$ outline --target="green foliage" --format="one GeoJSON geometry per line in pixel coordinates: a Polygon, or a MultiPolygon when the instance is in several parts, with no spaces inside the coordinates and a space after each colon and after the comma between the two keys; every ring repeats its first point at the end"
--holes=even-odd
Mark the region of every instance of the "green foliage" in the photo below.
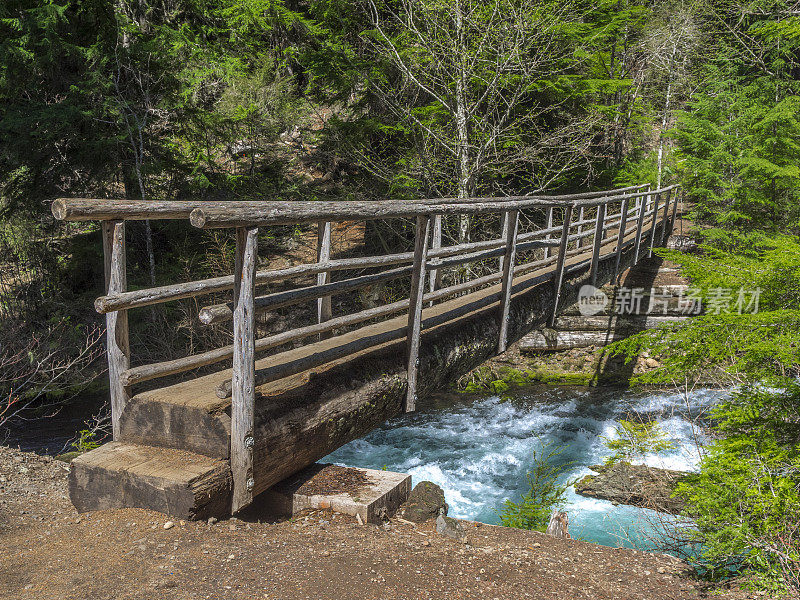
{"type": "Polygon", "coordinates": [[[657,453],[675,449],[677,445],[666,437],[666,433],[656,421],[642,421],[638,422],[622,419],[614,426],[615,434],[612,438],[602,436],[605,446],[615,453],[606,459],[606,464],[612,464],[622,461],[630,462],[649,453],[657,453]]]}
{"type": "Polygon", "coordinates": [[[721,22],[735,23],[717,34],[712,52],[702,70],[702,79],[686,109],[680,112],[677,126],[672,134],[677,142],[689,198],[695,203],[695,217],[713,224],[739,229],[763,229],[775,231],[784,228],[797,232],[800,216],[800,169],[797,158],[800,147],[800,88],[797,77],[799,40],[797,34],[797,17],[784,17],[793,7],[778,0],[749,13],[721,2],[717,10],[721,22]]]}
{"type": "Polygon", "coordinates": [[[640,333],[612,345],[610,351],[632,360],[644,351],[661,356],[661,367],[636,377],[638,383],[665,383],[717,379],[723,382],[753,381],[772,376],[797,374],[800,363],[800,258],[800,241],[792,236],[767,236],[757,232],[745,235],[716,229],[709,231],[698,255],[661,250],[657,254],[680,264],[691,279],[697,296],[702,298],[707,308],[716,308],[712,313],[694,318],[687,325],[674,324],[640,333]],[[729,302],[720,302],[720,293],[730,289],[729,302]],[[758,307],[751,305],[754,291],[758,291],[758,307]]]}
{"type": "Polygon", "coordinates": [[[554,509],[561,507],[566,501],[566,490],[573,482],[563,480],[563,476],[573,463],[560,461],[559,457],[565,451],[563,446],[546,445],[541,451],[533,453],[533,468],[526,473],[529,488],[517,503],[509,499],[505,501],[501,509],[497,512],[503,526],[544,532],[547,527],[550,515],[554,509]]]}
{"type": "Polygon", "coordinates": [[[77,440],[73,441],[71,445],[78,452],[87,452],[99,447],[100,443],[96,439],[96,432],[86,429],[79,431],[77,440]]]}
{"type": "Polygon", "coordinates": [[[676,493],[686,502],[686,514],[694,520],[696,528],[691,540],[702,544],[703,550],[697,564],[712,577],[726,577],[732,572],[744,572],[757,586],[776,592],[788,589],[800,591],[800,463],[800,385],[792,380],[785,380],[782,388],[767,388],[762,385],[747,386],[738,390],[714,409],[713,416],[718,422],[716,429],[725,436],[712,443],[702,461],[700,472],[681,483],[676,493]]]}

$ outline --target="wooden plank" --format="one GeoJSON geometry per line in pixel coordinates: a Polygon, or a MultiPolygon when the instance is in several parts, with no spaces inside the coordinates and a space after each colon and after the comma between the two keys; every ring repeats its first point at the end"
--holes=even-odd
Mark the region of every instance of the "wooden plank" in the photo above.
{"type": "Polygon", "coordinates": [[[599,205],[597,208],[596,220],[593,243],[593,247],[590,270],[590,275],[591,285],[596,285],[597,279],[597,271],[599,263],[599,258],[600,250],[603,240],[604,218],[605,220],[606,205],[599,205]]]}
{"type": "Polygon", "coordinates": [[[650,196],[657,192],[663,193],[674,188],[678,187],[678,183],[658,190],[652,190],[640,192],[615,195],[609,194],[601,197],[590,199],[580,200],[576,200],[572,203],[574,207],[578,207],[582,206],[589,207],[596,206],[600,204],[606,204],[610,202],[619,201],[625,198],[634,198],[650,196]]]}
{"type": "MultiPolygon", "coordinates": [[[[317,263],[324,265],[330,262],[331,246],[331,223],[327,221],[318,222],[317,263]]],[[[317,298],[317,322],[321,323],[331,319],[332,315],[332,308],[331,295],[317,298]]],[[[330,271],[325,270],[317,274],[317,285],[323,285],[330,282],[330,271]]],[[[325,335],[321,333],[320,336],[325,335]]]]}
{"type": "Polygon", "coordinates": [[[647,256],[650,258],[652,257],[652,252],[654,245],[655,238],[658,219],[658,211],[661,193],[659,192],[654,195],[654,201],[652,215],[651,227],[649,233],[649,247],[647,256]]]}
{"type": "Polygon", "coordinates": [[[421,215],[417,217],[414,257],[414,266],[412,277],[407,332],[407,374],[408,386],[406,395],[405,412],[412,412],[416,410],[417,392],[417,379],[419,364],[419,355],[424,288],[429,237],[430,217],[426,215],[421,215]]]}
{"type": "Polygon", "coordinates": [[[578,221],[579,225],[577,227],[577,238],[576,247],[580,248],[583,244],[583,236],[581,235],[583,232],[584,215],[585,207],[581,206],[579,210],[579,214],[578,221]]]}
{"type": "Polygon", "coordinates": [[[615,256],[615,263],[611,281],[612,285],[616,283],[618,278],[625,235],[626,235],[629,199],[624,199],[622,205],[621,216],[617,240],[615,256]]]}
{"type": "MultiPolygon", "coordinates": [[[[122,375],[130,366],[130,353],[128,319],[127,311],[121,310],[106,314],[107,353],[109,374],[111,413],[113,440],[119,439],[121,414],[131,397],[129,387],[123,384],[122,375]]],[[[125,227],[124,221],[105,221],[102,226],[107,293],[112,294],[124,292],[127,285],[125,227]]]]}
{"type": "Polygon", "coordinates": [[[255,392],[255,357],[254,353],[255,327],[254,292],[258,245],[258,228],[237,228],[237,264],[235,292],[234,329],[234,344],[231,415],[231,469],[233,477],[232,512],[237,512],[252,502],[254,485],[253,464],[255,392]]]}
{"type": "Polygon", "coordinates": [[[503,272],[501,296],[500,319],[500,328],[498,344],[498,353],[503,353],[507,349],[508,335],[508,323],[510,316],[510,306],[512,291],[515,258],[516,256],[518,221],[518,211],[510,211],[505,213],[506,235],[506,239],[505,256],[503,262],[503,272]]]}
{"type": "Polygon", "coordinates": [[[230,510],[230,469],[227,461],[177,449],[116,442],[109,442],[72,460],[69,477],[69,490],[70,498],[78,512],[137,507],[158,511],[177,519],[203,519],[226,516],[230,510]]]}
{"type": "Polygon", "coordinates": [[[566,263],[570,224],[573,208],[570,204],[569,206],[565,207],[561,238],[561,244],[559,249],[558,260],[556,267],[554,281],[554,298],[552,312],[549,320],[550,326],[554,322],[557,315],[559,301],[563,282],[564,270],[566,263]]]}

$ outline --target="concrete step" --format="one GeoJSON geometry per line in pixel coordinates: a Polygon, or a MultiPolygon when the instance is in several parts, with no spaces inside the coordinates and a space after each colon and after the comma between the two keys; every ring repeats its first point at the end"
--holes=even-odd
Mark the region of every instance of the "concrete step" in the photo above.
{"type": "Polygon", "coordinates": [[[231,479],[229,462],[181,450],[112,442],[77,457],[72,461],[69,479],[69,491],[71,500],[79,512],[130,507],[151,509],[181,519],[204,519],[210,516],[224,516],[230,513],[231,479]]]}
{"type": "Polygon", "coordinates": [[[384,517],[390,516],[407,500],[411,490],[411,475],[388,471],[348,467],[317,463],[286,479],[259,495],[253,507],[272,515],[290,517],[308,509],[329,509],[342,514],[360,517],[363,523],[380,523],[384,517]]]}

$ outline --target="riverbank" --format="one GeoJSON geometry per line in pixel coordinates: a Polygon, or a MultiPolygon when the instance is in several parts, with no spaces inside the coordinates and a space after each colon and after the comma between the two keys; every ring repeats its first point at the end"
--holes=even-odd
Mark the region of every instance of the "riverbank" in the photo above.
{"type": "MultiPolygon", "coordinates": [[[[706,597],[710,590],[688,576],[687,567],[672,557],[549,537],[537,533],[466,522],[467,544],[435,534],[431,522],[416,526],[394,519],[381,526],[358,524],[353,518],[319,511],[291,521],[261,522],[257,513],[245,520],[177,523],[165,530],[165,515],[135,508],[78,515],[69,502],[66,484],[67,464],[49,458],[0,446],[0,596],[5,599],[146,599],[331,598],[336,600],[378,598],[528,598],[545,600],[604,599],[688,600],[706,597]]],[[[751,596],[727,590],[713,598],[743,600],[751,596]]]]}

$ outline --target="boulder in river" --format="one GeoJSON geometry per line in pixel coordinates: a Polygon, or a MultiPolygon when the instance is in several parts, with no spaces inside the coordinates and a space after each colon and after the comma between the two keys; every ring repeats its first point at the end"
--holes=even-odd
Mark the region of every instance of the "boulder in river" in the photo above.
{"type": "Polygon", "coordinates": [[[446,515],[448,510],[443,491],[441,487],[429,481],[422,481],[415,486],[411,492],[407,501],[403,504],[398,513],[400,517],[412,522],[419,523],[436,518],[442,512],[446,515]]]}
{"type": "Polygon", "coordinates": [[[684,472],[632,464],[621,461],[610,465],[600,465],[590,467],[597,475],[587,475],[575,484],[576,493],[590,497],[607,500],[616,503],[636,506],[678,515],[683,507],[683,501],[671,497],[676,487],[688,474],[684,472]]]}

